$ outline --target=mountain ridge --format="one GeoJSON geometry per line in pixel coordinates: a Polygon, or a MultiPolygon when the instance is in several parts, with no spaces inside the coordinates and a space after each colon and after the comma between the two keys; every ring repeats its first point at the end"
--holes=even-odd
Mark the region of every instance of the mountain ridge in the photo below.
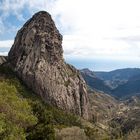
{"type": "Polygon", "coordinates": [[[106,93],[110,93],[110,87],[106,85],[104,81],[96,76],[94,72],[93,72],[88,69],[83,69],[79,71],[81,72],[81,74],[89,87],[93,89],[93,90],[97,90],[102,91],[106,93]]]}
{"type": "Polygon", "coordinates": [[[126,68],[122,69],[119,69],[108,72],[97,72],[91,71],[87,69],[80,70],[87,84],[90,87],[97,90],[102,91],[111,95],[118,98],[126,98],[134,95],[138,93],[140,93],[139,82],[140,84],[140,69],[138,68],[126,68]],[[104,86],[107,87],[108,90],[107,90],[103,88],[104,86]],[[94,77],[92,76],[93,74],[94,76],[94,77]],[[97,82],[100,81],[102,82],[97,82]],[[98,83],[97,85],[95,84],[98,83]]]}

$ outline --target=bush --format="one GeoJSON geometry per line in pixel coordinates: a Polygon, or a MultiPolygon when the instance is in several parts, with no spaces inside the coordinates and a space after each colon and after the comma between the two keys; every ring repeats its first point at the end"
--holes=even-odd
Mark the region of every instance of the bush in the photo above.
{"type": "Polygon", "coordinates": [[[25,133],[26,128],[30,126],[34,125],[37,123],[37,119],[33,114],[31,106],[28,104],[27,100],[22,97],[19,97],[16,89],[15,86],[9,85],[9,83],[5,82],[0,82],[0,125],[1,123],[0,132],[0,139],[25,139],[26,134],[25,133]]]}
{"type": "Polygon", "coordinates": [[[81,123],[80,118],[70,113],[67,113],[61,110],[51,106],[43,102],[40,97],[36,95],[30,90],[17,78],[15,74],[10,68],[6,67],[0,66],[0,139],[18,139],[25,140],[23,139],[34,140],[38,140],[36,139],[43,140],[54,140],[55,138],[55,134],[54,127],[61,129],[62,128],[72,126],[76,126],[81,127],[81,123]]]}

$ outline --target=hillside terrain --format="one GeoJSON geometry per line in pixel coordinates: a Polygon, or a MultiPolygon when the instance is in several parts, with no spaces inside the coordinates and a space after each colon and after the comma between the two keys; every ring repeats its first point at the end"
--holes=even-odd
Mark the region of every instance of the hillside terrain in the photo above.
{"type": "MultiPolygon", "coordinates": [[[[0,133],[0,139],[6,140],[11,138],[14,139],[21,139],[34,140],[38,139],[43,140],[65,140],[69,139],[72,140],[76,137],[76,140],[100,140],[109,139],[110,135],[107,129],[103,127],[106,125],[101,125],[100,118],[97,125],[93,120],[90,122],[84,120],[78,116],[63,111],[48,104],[43,102],[42,99],[27,87],[24,85],[22,81],[18,79],[16,75],[9,67],[1,65],[0,68],[0,109],[0,122],[1,126],[0,133]]],[[[99,104],[95,104],[96,106],[99,104]]]]}
{"type": "Polygon", "coordinates": [[[116,96],[120,98],[126,98],[130,97],[134,95],[136,95],[140,93],[140,83],[139,85],[140,81],[140,75],[136,75],[138,76],[131,77],[125,84],[119,86],[113,90],[112,91],[112,95],[116,96]]]}
{"type": "Polygon", "coordinates": [[[0,66],[0,94],[1,98],[0,103],[0,116],[1,120],[0,122],[1,126],[0,133],[0,139],[7,139],[13,137],[13,139],[26,139],[30,140],[34,139],[49,140],[59,140],[68,139],[72,140],[76,137],[76,140],[118,140],[126,138],[129,140],[133,140],[133,134],[135,134],[135,137],[139,137],[140,121],[139,117],[140,113],[140,96],[133,96],[131,99],[121,102],[108,95],[104,93],[100,93],[95,91],[89,91],[88,93],[90,105],[89,108],[91,116],[90,122],[86,121],[81,118],[70,113],[67,113],[59,109],[49,105],[43,102],[41,98],[24,85],[22,81],[18,79],[13,71],[9,68],[4,66],[0,66]]]}
{"type": "Polygon", "coordinates": [[[99,121],[103,124],[110,129],[111,134],[115,137],[118,138],[122,137],[122,139],[127,140],[132,140],[134,139],[139,140],[140,138],[140,132],[139,134],[140,128],[140,116],[139,118],[140,112],[140,90],[139,86],[140,80],[139,69],[128,69],[116,70],[115,73],[111,72],[112,76],[109,76],[109,73],[105,72],[101,73],[99,72],[102,76],[102,78],[97,76],[96,73],[91,71],[87,69],[83,69],[82,71],[81,69],[81,73],[86,82],[90,88],[90,90],[94,90],[94,93],[90,94],[89,95],[89,100],[91,105],[91,109],[94,115],[93,116],[94,120],[99,121]],[[113,83],[114,83],[114,79],[118,79],[113,77],[117,76],[120,82],[122,80],[126,82],[117,83],[117,87],[112,87],[107,84],[103,79],[103,78],[109,80],[113,83]],[[107,87],[111,90],[107,93],[111,94],[110,95],[107,94],[106,93],[104,89],[104,85],[109,86],[107,87]],[[102,81],[102,83],[98,83],[98,86],[94,85],[95,82],[96,84],[97,79],[103,80],[102,81]],[[111,95],[112,95],[118,99],[116,99],[110,96],[111,95]],[[101,92],[102,90],[102,93],[98,93],[101,92]]]}
{"type": "Polygon", "coordinates": [[[140,93],[140,85],[139,87],[140,79],[140,69],[138,68],[128,68],[126,69],[121,69],[109,72],[94,72],[87,69],[85,69],[81,70],[81,73],[86,82],[89,87],[95,90],[101,91],[105,93],[107,93],[115,97],[120,98],[122,99],[131,97],[132,96],[140,93]]]}
{"type": "Polygon", "coordinates": [[[120,85],[121,85],[127,82],[129,78],[130,78],[136,75],[140,75],[140,69],[138,68],[127,68],[125,69],[120,69],[108,72],[94,72],[96,76],[104,81],[105,81],[105,83],[113,89],[119,86],[120,85]]]}
{"type": "Polygon", "coordinates": [[[103,80],[97,77],[93,72],[88,69],[84,69],[80,71],[81,73],[81,74],[89,87],[95,90],[97,90],[102,91],[106,93],[110,93],[110,89],[111,90],[109,86],[107,85],[106,84],[103,80]]]}

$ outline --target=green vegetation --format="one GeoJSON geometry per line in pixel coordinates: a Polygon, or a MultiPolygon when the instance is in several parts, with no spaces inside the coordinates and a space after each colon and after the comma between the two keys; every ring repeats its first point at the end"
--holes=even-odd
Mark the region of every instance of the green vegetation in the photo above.
{"type": "Polygon", "coordinates": [[[91,139],[95,140],[96,137],[97,139],[98,133],[98,129],[94,129],[89,127],[86,127],[85,130],[86,135],[91,139]]]}
{"type": "Polygon", "coordinates": [[[33,115],[32,109],[27,100],[21,97],[19,97],[17,89],[8,82],[0,82],[0,125],[0,139],[21,139],[25,139],[26,135],[24,132],[27,128],[37,123],[37,119],[36,116],[33,115]]]}
{"type": "Polygon", "coordinates": [[[136,125],[139,124],[139,116],[140,112],[136,111],[129,115],[132,118],[137,118],[134,120],[125,120],[119,122],[116,120],[111,120],[110,125],[109,132],[107,129],[106,131],[97,126],[96,119],[95,117],[92,125],[89,121],[85,126],[81,118],[72,114],[68,113],[44,103],[40,98],[40,97],[35,94],[24,85],[15,75],[10,68],[0,66],[0,140],[55,140],[57,135],[55,129],[60,130],[64,130],[58,136],[62,138],[66,134],[66,130],[71,130],[67,133],[71,138],[71,133],[76,130],[78,135],[82,134],[84,140],[84,134],[91,140],[129,140],[133,139],[133,134],[138,139],[140,134],[139,127],[136,125]],[[72,126],[76,126],[80,129],[78,129],[72,126]],[[65,127],[70,129],[66,129],[64,132],[65,127]]]}
{"type": "Polygon", "coordinates": [[[16,140],[14,139],[22,140],[26,140],[24,139],[31,140],[54,140],[55,138],[55,133],[54,128],[63,128],[73,126],[77,126],[81,127],[81,122],[79,118],[78,117],[68,113],[66,113],[59,109],[57,109],[51,106],[46,104],[36,95],[25,86],[24,86],[20,80],[16,78],[15,74],[11,71],[11,69],[4,67],[1,66],[0,69],[0,139],[5,140],[16,140]]]}

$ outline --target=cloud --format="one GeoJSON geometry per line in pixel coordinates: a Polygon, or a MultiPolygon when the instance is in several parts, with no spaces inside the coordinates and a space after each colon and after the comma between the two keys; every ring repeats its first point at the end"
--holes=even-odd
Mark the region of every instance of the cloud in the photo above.
{"type": "Polygon", "coordinates": [[[6,18],[10,15],[15,15],[16,16],[18,20],[23,20],[22,11],[24,7],[27,2],[27,0],[4,0],[0,2],[0,10],[2,14],[1,13],[1,17],[5,19],[6,18]]]}
{"type": "Polygon", "coordinates": [[[123,37],[118,38],[118,40],[130,41],[135,42],[140,42],[140,35],[136,36],[137,35],[133,36],[129,36],[123,37]]]}
{"type": "Polygon", "coordinates": [[[0,17],[0,34],[2,34],[3,33],[5,28],[3,23],[0,17]]]}
{"type": "Polygon", "coordinates": [[[119,40],[103,39],[93,40],[84,36],[75,36],[65,35],[64,38],[63,47],[64,45],[64,53],[66,58],[71,58],[71,57],[75,58],[94,59],[103,59],[126,60],[135,59],[139,59],[140,53],[140,47],[136,47],[132,46],[126,42],[122,40],[117,41],[119,40]]]}
{"type": "Polygon", "coordinates": [[[4,56],[8,55],[8,51],[9,51],[14,41],[15,40],[6,40],[4,41],[0,41],[0,55],[4,55],[4,56]]]}
{"type": "Polygon", "coordinates": [[[40,10],[45,10],[50,12],[52,16],[55,21],[57,26],[62,34],[64,35],[63,40],[64,55],[68,58],[73,57],[82,58],[89,59],[87,58],[118,59],[128,59],[126,60],[132,59],[139,60],[140,53],[140,43],[139,39],[140,35],[140,15],[139,0],[118,0],[114,1],[110,0],[78,0],[33,0],[6,0],[1,3],[0,8],[1,13],[0,18],[0,24],[2,28],[0,29],[0,33],[4,32],[6,28],[3,23],[6,18],[11,15],[15,15],[17,19],[23,22],[25,9],[25,7],[28,12],[28,17],[29,17],[36,12],[40,10]]]}
{"type": "MultiPolygon", "coordinates": [[[[17,27],[20,28],[24,23],[29,18],[36,12],[40,10],[45,10],[50,11],[49,9],[51,8],[53,3],[55,0],[22,0],[1,0],[0,3],[0,36],[0,40],[4,39],[2,38],[6,39],[6,32],[7,34],[7,38],[10,39],[12,38],[10,34],[16,35],[15,34],[17,31],[17,27]],[[15,20],[14,24],[10,24],[13,23],[13,20],[15,20]],[[10,18],[12,17],[16,18],[14,19],[10,18]],[[9,30],[9,34],[8,32],[9,30]]],[[[14,39],[14,36],[13,37],[14,39]]]]}
{"type": "Polygon", "coordinates": [[[0,52],[0,56],[7,56],[8,54],[8,52],[0,52]]]}
{"type": "Polygon", "coordinates": [[[5,41],[0,41],[0,48],[10,48],[12,45],[14,41],[15,40],[3,40],[5,41]]]}
{"type": "Polygon", "coordinates": [[[4,0],[0,1],[0,28],[1,26],[0,33],[0,40],[2,40],[13,39],[18,27],[17,28],[18,21],[26,22],[25,21],[25,20],[23,16],[23,10],[27,1],[25,0],[4,0]],[[15,17],[15,19],[13,19],[10,17],[15,17]],[[12,23],[15,22],[15,25],[12,23]],[[15,21],[12,21],[13,20],[15,21]]]}
{"type": "Polygon", "coordinates": [[[125,59],[129,60],[133,58],[134,60],[139,59],[140,53],[140,49],[139,45],[140,45],[138,38],[137,39],[137,43],[135,42],[136,38],[130,39],[129,40],[125,39],[129,36],[140,36],[140,16],[139,1],[137,0],[131,1],[133,0],[119,0],[115,1],[109,0],[103,1],[105,0],[94,1],[88,0],[84,1],[78,0],[74,1],[74,0],[69,1],[61,0],[57,0],[54,5],[54,11],[52,11],[53,15],[58,16],[59,24],[65,29],[64,36],[63,46],[64,46],[65,57],[93,58],[116,59],[120,59],[124,60],[125,59]],[[119,40],[118,38],[124,38],[119,40]],[[69,32],[70,29],[70,34],[69,32]]]}

